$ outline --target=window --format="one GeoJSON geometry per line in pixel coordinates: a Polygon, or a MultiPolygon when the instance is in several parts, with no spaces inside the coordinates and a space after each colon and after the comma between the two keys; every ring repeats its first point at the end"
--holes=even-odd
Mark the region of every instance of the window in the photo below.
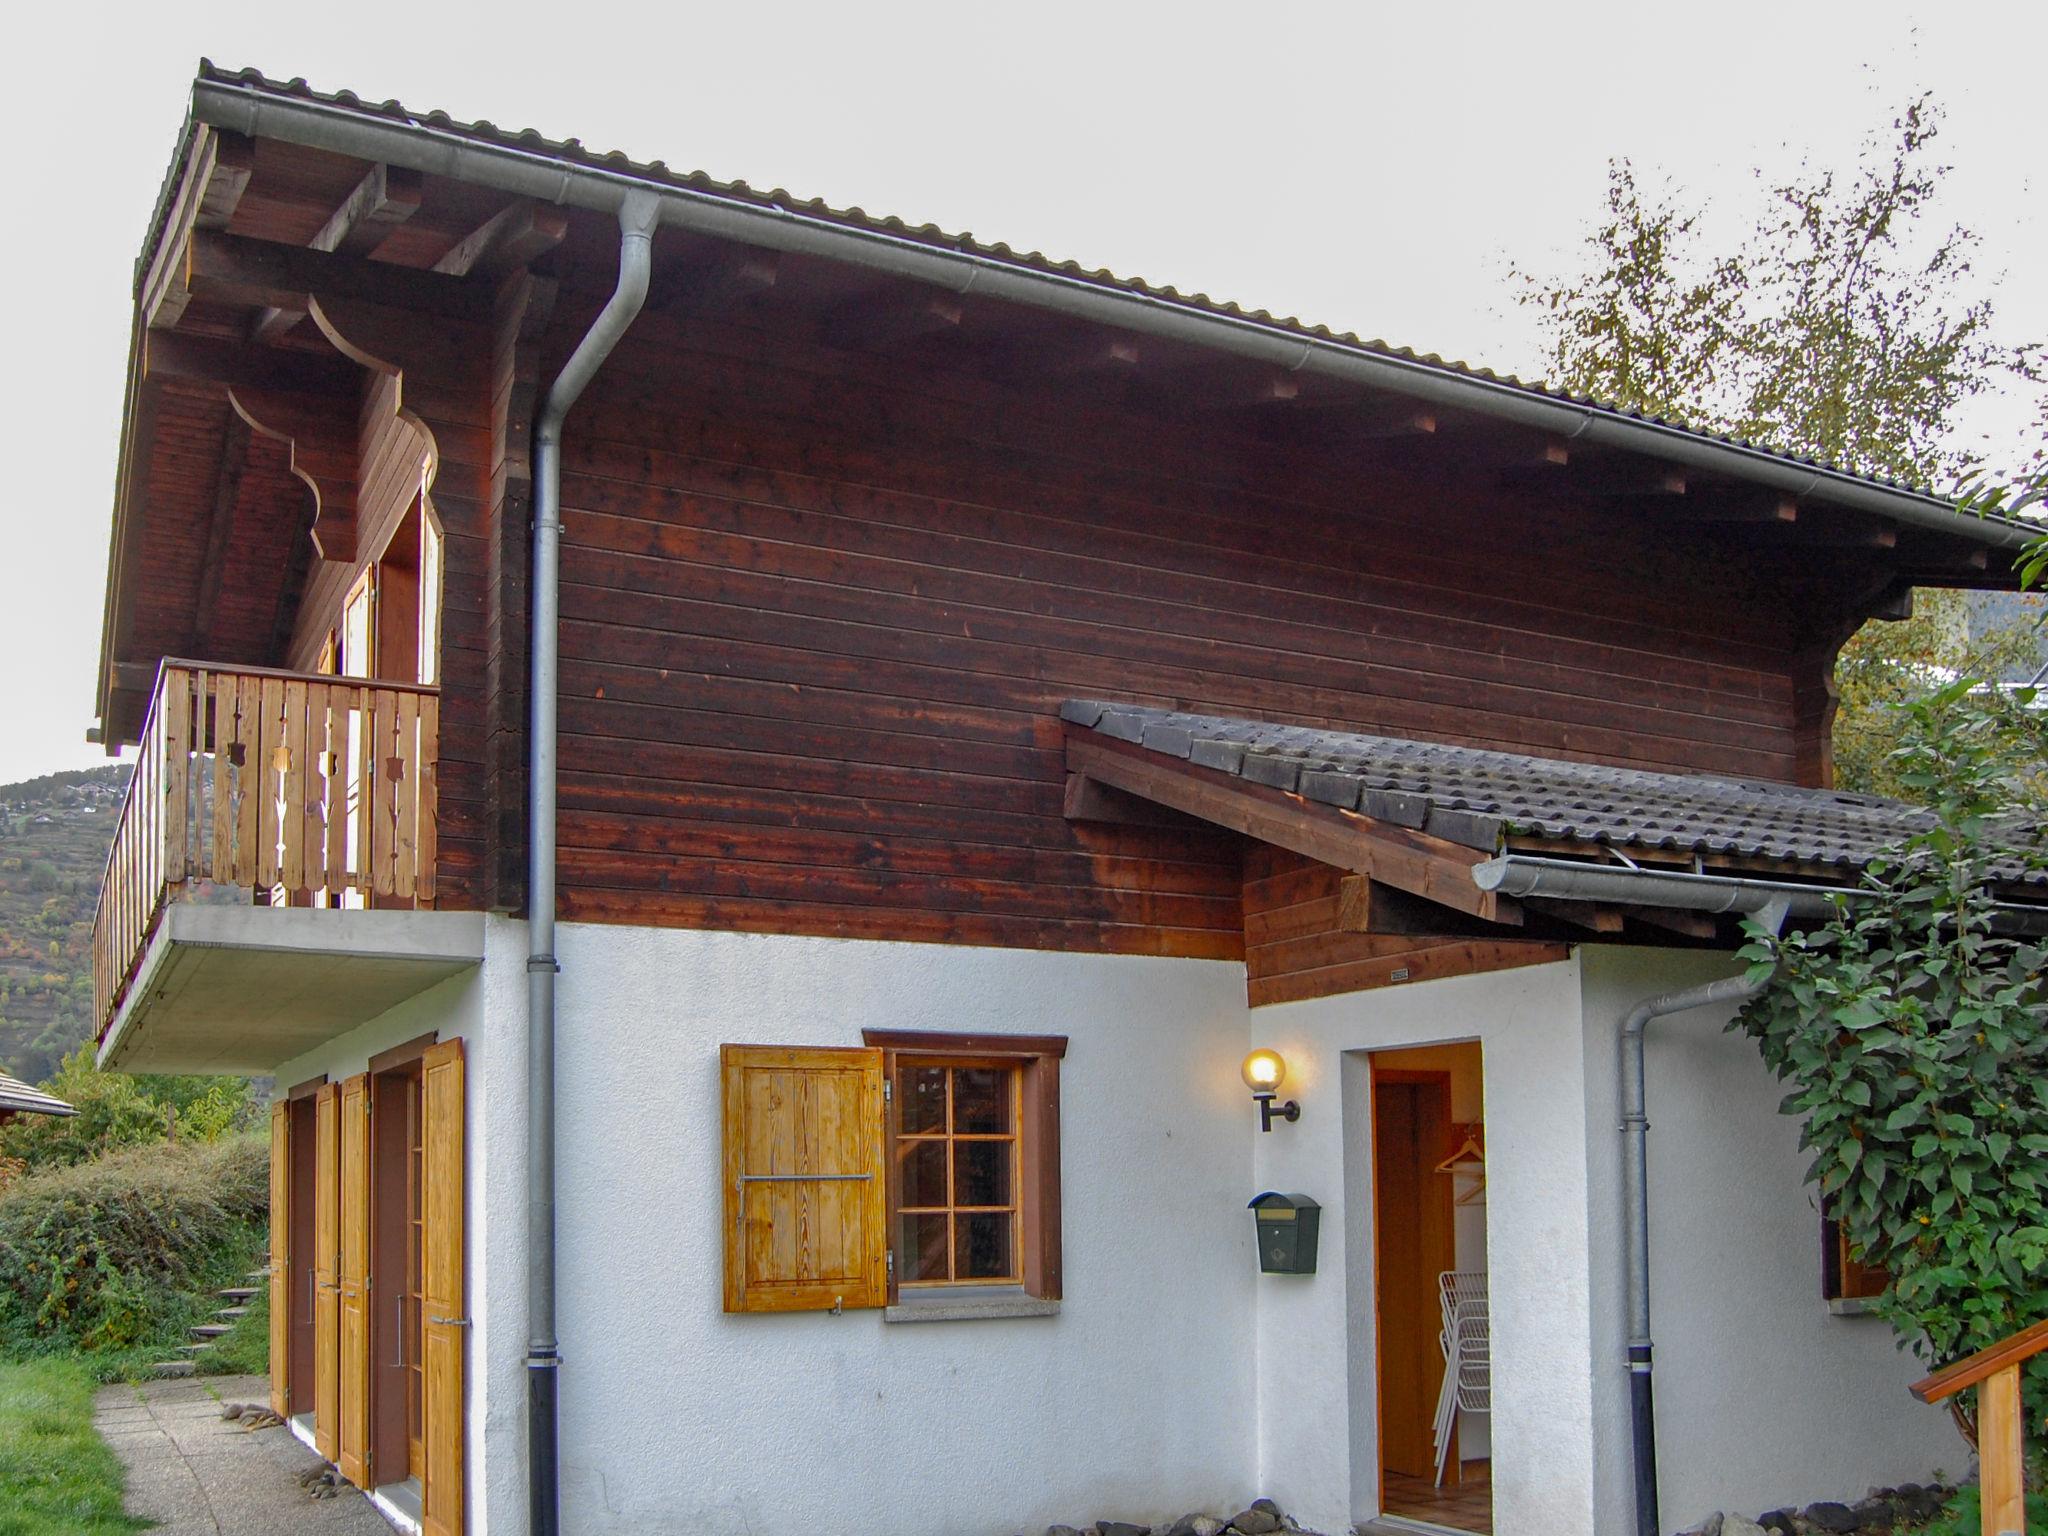
{"type": "Polygon", "coordinates": [[[1863,1264],[1853,1252],[1839,1223],[1830,1217],[1822,1216],[1822,1269],[1824,1298],[1831,1303],[1864,1301],[1879,1296],[1889,1282],[1889,1273],[1882,1267],[1863,1264]]]}
{"type": "Polygon", "coordinates": [[[724,1046],[727,1311],[840,1310],[906,1302],[986,1301],[991,1290],[1046,1303],[1061,1295],[1059,1196],[1059,1069],[1065,1038],[866,1031],[866,1049],[724,1046]]]}
{"type": "Polygon", "coordinates": [[[952,1284],[1019,1284],[1020,1068],[1014,1063],[919,1057],[905,1053],[896,1056],[891,1085],[896,1270],[900,1287],[952,1284]]]}

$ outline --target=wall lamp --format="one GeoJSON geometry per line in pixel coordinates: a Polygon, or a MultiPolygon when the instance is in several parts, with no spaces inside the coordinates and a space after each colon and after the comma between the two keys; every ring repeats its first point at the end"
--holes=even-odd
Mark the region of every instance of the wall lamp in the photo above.
{"type": "Polygon", "coordinates": [[[1262,1132],[1271,1132],[1275,1119],[1297,1122],[1301,1113],[1299,1103],[1293,1100],[1275,1107],[1276,1093],[1286,1076],[1286,1062],[1278,1052],[1268,1049],[1258,1049],[1249,1054],[1242,1064],[1241,1073],[1259,1107],[1262,1132]]]}

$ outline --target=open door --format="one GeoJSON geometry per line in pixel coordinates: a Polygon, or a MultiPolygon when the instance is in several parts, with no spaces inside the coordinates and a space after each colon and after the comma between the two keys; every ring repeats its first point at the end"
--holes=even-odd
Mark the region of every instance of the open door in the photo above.
{"type": "Polygon", "coordinates": [[[314,1260],[314,1434],[316,1451],[327,1460],[336,1461],[339,1453],[340,1388],[339,1375],[339,1218],[340,1108],[338,1087],[329,1083],[319,1089],[316,1101],[314,1260]]]}
{"type": "Polygon", "coordinates": [[[372,1487],[369,1448],[369,1339],[370,1127],[368,1077],[366,1073],[344,1081],[339,1094],[339,1146],[340,1152],[338,1290],[338,1453],[334,1459],[343,1476],[360,1488],[372,1487]]]}
{"type": "Polygon", "coordinates": [[[430,1045],[422,1056],[422,1183],[424,1198],[422,1230],[422,1529],[426,1536],[461,1536],[464,1518],[464,1389],[467,1318],[465,1307],[464,1258],[465,1087],[462,1042],[458,1039],[430,1045]]]}
{"type": "Polygon", "coordinates": [[[270,1256],[268,1286],[270,1407],[281,1418],[290,1414],[289,1385],[290,1336],[290,1118],[288,1105],[282,1099],[271,1108],[270,1216],[270,1256]]]}
{"type": "Polygon", "coordinates": [[[1372,1053],[1373,1213],[1381,1513],[1431,1527],[1484,1534],[1492,1530],[1490,1474],[1490,1326],[1487,1309],[1482,1051],[1475,1041],[1372,1053]]]}

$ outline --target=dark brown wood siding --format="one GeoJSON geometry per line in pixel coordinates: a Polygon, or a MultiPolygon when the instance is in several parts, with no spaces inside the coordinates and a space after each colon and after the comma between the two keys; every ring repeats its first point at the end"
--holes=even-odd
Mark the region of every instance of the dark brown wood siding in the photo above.
{"type": "MultiPolygon", "coordinates": [[[[1240,848],[1224,835],[1070,824],[1062,818],[1061,700],[1102,697],[1673,770],[1791,780],[1797,770],[1787,605],[1741,562],[1675,546],[1654,524],[1462,469],[1455,456],[1417,462],[1261,440],[1240,424],[1169,418],[1081,380],[1017,388],[655,307],[640,319],[571,421],[564,468],[561,905],[567,918],[1226,957],[1243,953],[1240,848]]],[[[587,323],[601,294],[564,287],[547,341],[550,368],[587,323]]]]}
{"type": "Polygon", "coordinates": [[[1393,985],[1560,960],[1570,952],[1565,944],[1350,933],[1338,930],[1340,884],[1345,872],[1282,849],[1253,844],[1245,852],[1243,897],[1248,1000],[1253,1007],[1393,985]]]}

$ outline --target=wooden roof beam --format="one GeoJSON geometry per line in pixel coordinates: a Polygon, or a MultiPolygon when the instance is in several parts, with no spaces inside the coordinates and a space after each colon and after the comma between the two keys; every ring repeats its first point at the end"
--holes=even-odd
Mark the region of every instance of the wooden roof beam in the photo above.
{"type": "Polygon", "coordinates": [[[717,244],[710,247],[711,255],[681,262],[657,306],[712,314],[752,304],[774,292],[782,280],[782,253],[753,247],[717,244]]]}
{"type": "Polygon", "coordinates": [[[372,263],[312,249],[197,230],[189,241],[186,282],[192,296],[215,302],[305,310],[314,296],[361,300],[399,309],[424,311],[487,321],[492,311],[491,289],[453,276],[385,263],[372,263]]]}
{"type": "Polygon", "coordinates": [[[1520,925],[1522,910],[1514,900],[1479,888],[1471,877],[1471,867],[1491,856],[1491,850],[1477,850],[1213,770],[1070,728],[1067,739],[1068,770],[1242,834],[1384,883],[1452,910],[1499,924],[1520,925]]]}
{"type": "Polygon", "coordinates": [[[432,268],[436,272],[459,277],[476,274],[494,279],[528,266],[555,249],[567,235],[568,217],[559,210],[524,201],[508,204],[447,252],[432,268]]]}
{"type": "Polygon", "coordinates": [[[222,455],[215,476],[192,630],[193,642],[188,654],[203,658],[211,653],[213,623],[217,608],[230,536],[235,522],[235,511],[246,466],[251,430],[243,416],[231,406],[227,411],[222,455]]]}
{"type": "MultiPolygon", "coordinates": [[[[419,172],[379,164],[373,166],[309,242],[308,249],[344,256],[368,257],[419,209],[424,181],[419,172]]],[[[266,308],[250,326],[251,340],[268,343],[284,335],[306,317],[304,307],[274,306],[266,308]]]]}
{"type": "Polygon", "coordinates": [[[169,329],[177,324],[192,295],[181,278],[186,262],[186,246],[194,229],[225,229],[236,210],[253,174],[254,156],[253,141],[244,135],[202,127],[194,142],[180,186],[167,216],[165,230],[141,289],[141,312],[147,329],[169,329]]]}
{"type": "Polygon", "coordinates": [[[354,398],[360,390],[361,371],[355,364],[332,354],[268,348],[257,350],[216,339],[160,330],[146,334],[142,376],[147,381],[168,379],[314,395],[336,395],[354,398]]]}

